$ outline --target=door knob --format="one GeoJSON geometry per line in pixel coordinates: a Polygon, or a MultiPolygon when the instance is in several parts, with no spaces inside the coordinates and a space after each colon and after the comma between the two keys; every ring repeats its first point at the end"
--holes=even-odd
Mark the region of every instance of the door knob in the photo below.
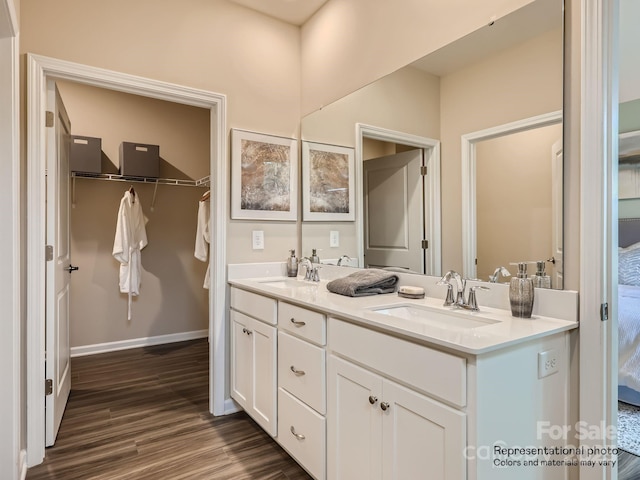
{"type": "Polygon", "coordinates": [[[79,269],[79,267],[78,266],[74,266],[70,264],[69,266],[64,268],[64,270],[68,271],[70,273],[79,269]]]}

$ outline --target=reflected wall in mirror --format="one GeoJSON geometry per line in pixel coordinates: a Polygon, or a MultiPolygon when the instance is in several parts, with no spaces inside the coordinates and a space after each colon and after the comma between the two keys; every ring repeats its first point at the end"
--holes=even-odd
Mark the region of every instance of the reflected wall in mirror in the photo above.
{"type": "Polygon", "coordinates": [[[562,112],[558,111],[465,135],[462,139],[463,181],[463,245],[464,273],[470,278],[493,281],[497,270],[503,267],[516,273],[515,263],[530,262],[529,274],[539,273],[533,268],[542,267],[541,275],[549,275],[552,288],[563,289],[563,218],[562,189],[563,177],[562,112]]]}
{"type": "Polygon", "coordinates": [[[337,259],[343,254],[362,259],[364,253],[362,166],[363,156],[355,125],[363,124],[440,141],[440,178],[441,222],[434,231],[441,243],[438,261],[443,270],[453,269],[463,273],[462,216],[462,163],[461,138],[465,134],[562,109],[563,37],[563,6],[561,0],[536,0],[522,8],[467,36],[303,118],[300,137],[304,140],[356,148],[357,191],[356,221],[348,225],[302,223],[302,255],[309,255],[312,248],[322,249],[321,259],[337,259]],[[329,247],[329,231],[340,228],[340,246],[329,247]]]}

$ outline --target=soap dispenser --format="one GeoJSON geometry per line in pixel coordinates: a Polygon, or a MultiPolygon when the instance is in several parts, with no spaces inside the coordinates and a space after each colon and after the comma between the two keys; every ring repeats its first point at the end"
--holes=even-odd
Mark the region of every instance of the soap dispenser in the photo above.
{"type": "Polygon", "coordinates": [[[542,260],[536,262],[537,269],[536,273],[532,278],[533,283],[534,287],[541,288],[551,288],[551,276],[547,275],[545,271],[546,261],[542,260]]]}
{"type": "Polygon", "coordinates": [[[532,279],[527,277],[527,262],[517,262],[518,270],[517,276],[513,277],[510,282],[509,295],[512,316],[520,318],[531,318],[534,300],[534,287],[532,279]]]}
{"type": "Polygon", "coordinates": [[[312,254],[310,258],[311,263],[315,264],[319,264],[320,262],[320,260],[317,254],[317,249],[312,249],[312,254]]]}
{"type": "Polygon", "coordinates": [[[291,250],[290,251],[290,256],[287,260],[287,273],[288,277],[296,277],[298,273],[298,261],[295,255],[295,250],[293,249],[291,250]]]}

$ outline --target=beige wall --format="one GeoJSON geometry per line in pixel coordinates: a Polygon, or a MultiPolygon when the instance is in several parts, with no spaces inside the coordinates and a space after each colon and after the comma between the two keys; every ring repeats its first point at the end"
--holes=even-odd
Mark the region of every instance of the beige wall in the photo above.
{"type": "Polygon", "coordinates": [[[384,0],[331,0],[302,27],[302,114],[306,115],[381,77],[386,75],[489,23],[494,18],[499,18],[527,4],[531,0],[484,0],[480,2],[463,0],[423,0],[418,2],[411,0],[396,0],[392,2],[384,0]]]}
{"type": "Polygon", "coordinates": [[[558,47],[561,43],[561,31],[555,30],[515,47],[446,76],[441,79],[441,117],[442,165],[442,216],[443,220],[442,237],[442,268],[462,271],[461,168],[461,140],[462,135],[562,109],[562,52],[558,47]]]}
{"type": "MultiPolygon", "coordinates": [[[[228,95],[227,126],[237,128],[290,137],[298,137],[300,114],[300,29],[224,0],[185,0],[180,2],[151,0],[95,2],[72,0],[45,2],[38,0],[22,0],[22,26],[21,53],[29,52],[216,92],[228,95]]],[[[270,261],[284,258],[288,251],[279,240],[282,236],[295,239],[298,235],[295,222],[256,222],[228,221],[227,258],[230,263],[249,261],[270,261]],[[253,252],[247,249],[252,229],[264,230],[266,250],[253,252]]]]}
{"type": "MultiPolygon", "coordinates": [[[[72,263],[81,268],[72,275],[72,296],[70,308],[70,345],[74,347],[168,334],[208,329],[208,292],[202,288],[206,265],[193,257],[198,201],[205,190],[201,188],[161,185],[157,188],[156,202],[151,212],[154,185],[100,180],[76,179],[75,204],[71,211],[71,241],[72,263]],[[119,293],[118,284],[119,263],[111,256],[118,208],[124,191],[134,186],[148,221],[146,227],[149,244],[142,252],[143,269],[141,295],[133,300],[133,320],[127,321],[127,295],[119,293]]],[[[66,82],[57,82],[72,124],[72,134],[102,138],[103,171],[115,172],[119,163],[119,145],[123,141],[160,145],[161,166],[160,175],[165,178],[200,178],[208,174],[209,156],[209,110],[66,82]]]]}
{"type": "MultiPolygon", "coordinates": [[[[498,266],[505,266],[514,276],[518,268],[508,264],[517,262],[546,260],[553,255],[552,237],[552,166],[551,157],[552,145],[562,137],[562,125],[558,124],[483,141],[476,144],[476,192],[477,230],[477,277],[486,281],[498,266]]],[[[535,274],[535,265],[529,265],[529,274],[535,274]]]]}

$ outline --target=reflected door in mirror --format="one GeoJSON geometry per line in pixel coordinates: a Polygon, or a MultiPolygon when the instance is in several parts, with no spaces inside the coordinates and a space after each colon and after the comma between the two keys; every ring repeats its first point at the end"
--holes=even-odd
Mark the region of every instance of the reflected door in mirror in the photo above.
{"type": "Polygon", "coordinates": [[[370,267],[399,267],[417,273],[424,273],[424,251],[422,247],[422,241],[424,233],[423,182],[421,167],[423,163],[422,150],[419,149],[364,161],[363,178],[365,230],[365,266],[370,267]]]}

